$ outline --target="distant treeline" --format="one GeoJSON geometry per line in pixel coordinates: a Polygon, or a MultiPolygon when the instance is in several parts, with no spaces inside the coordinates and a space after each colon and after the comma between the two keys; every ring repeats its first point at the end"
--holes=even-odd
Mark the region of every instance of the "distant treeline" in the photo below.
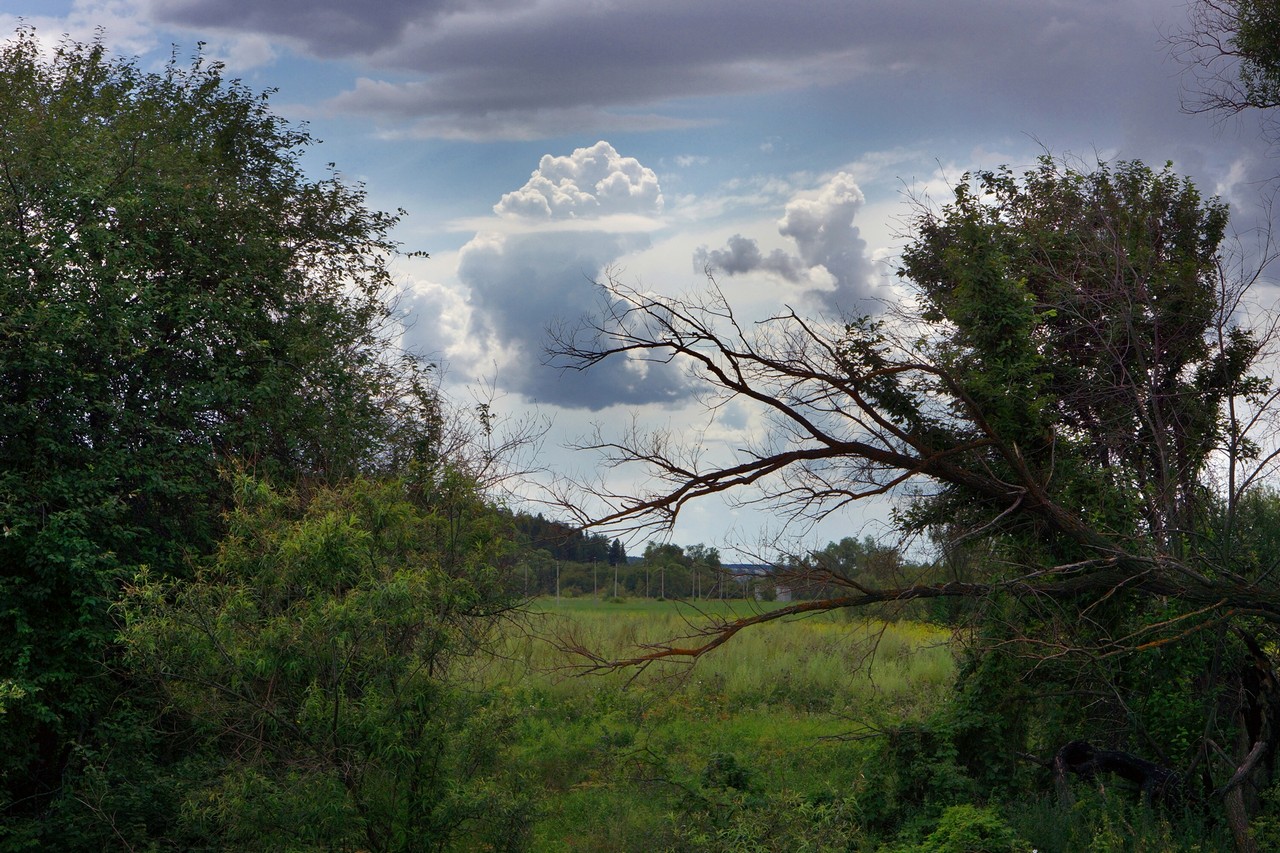
{"type": "Polygon", "coordinates": [[[932,569],[903,559],[898,549],[875,542],[872,538],[845,538],[804,554],[788,557],[775,564],[723,564],[718,549],[703,544],[647,543],[642,556],[629,556],[622,541],[599,534],[587,534],[574,527],[539,514],[513,513],[511,519],[519,550],[517,583],[529,595],[583,595],[661,598],[743,598],[805,600],[827,597],[849,588],[849,582],[887,585],[918,578],[932,569]]]}
{"type": "Polygon", "coordinates": [[[613,563],[626,561],[626,553],[622,542],[617,539],[611,540],[602,534],[588,534],[573,526],[554,520],[545,518],[542,514],[513,513],[511,517],[518,541],[531,550],[545,552],[554,560],[582,563],[613,563]]]}

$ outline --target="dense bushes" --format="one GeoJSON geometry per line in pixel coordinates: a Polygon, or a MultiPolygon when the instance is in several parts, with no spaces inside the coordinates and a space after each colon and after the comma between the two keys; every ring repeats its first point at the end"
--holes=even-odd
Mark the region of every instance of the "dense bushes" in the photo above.
{"type": "Polygon", "coordinates": [[[199,773],[176,792],[182,817],[178,832],[190,839],[216,839],[218,849],[448,849],[461,838],[497,849],[519,849],[528,819],[526,797],[500,760],[513,723],[511,712],[490,693],[465,691],[451,677],[459,657],[485,651],[497,620],[514,605],[506,571],[508,538],[465,478],[450,472],[433,484],[414,487],[402,481],[366,481],[300,493],[280,493],[253,479],[238,477],[228,533],[213,558],[200,563],[190,581],[164,581],[141,572],[124,605],[126,646],[137,675],[153,679],[196,739],[199,773]]]}

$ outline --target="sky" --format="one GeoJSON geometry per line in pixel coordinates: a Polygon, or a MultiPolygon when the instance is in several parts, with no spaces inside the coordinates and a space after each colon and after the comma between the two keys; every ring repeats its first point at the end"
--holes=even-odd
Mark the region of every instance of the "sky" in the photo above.
{"type": "MultiPolygon", "coordinates": [[[[495,412],[511,418],[537,417],[549,425],[535,462],[549,474],[584,477],[599,473],[598,460],[567,447],[598,427],[606,436],[635,424],[693,437],[726,460],[762,428],[754,414],[732,407],[710,414],[691,397],[687,376],[620,362],[568,373],[546,365],[547,329],[576,321],[596,303],[595,282],[607,271],[635,288],[670,295],[699,292],[709,267],[743,318],[764,317],[790,306],[806,317],[873,313],[903,292],[893,264],[916,198],[943,200],[966,170],[1028,166],[1043,153],[1082,159],[1165,161],[1232,205],[1234,226],[1246,235],[1266,217],[1262,202],[1280,167],[1253,114],[1222,120],[1181,109],[1190,78],[1171,54],[1168,38],[1187,25],[1188,7],[1178,0],[619,0],[81,0],[6,0],[0,12],[0,34],[28,24],[47,42],[95,37],[147,68],[202,49],[253,89],[274,89],[273,109],[290,120],[305,121],[320,141],[304,161],[318,178],[331,161],[347,180],[365,183],[372,207],[406,211],[395,235],[407,250],[431,253],[394,265],[409,319],[404,343],[442,365],[448,394],[463,404],[492,395],[495,412]]],[[[714,501],[691,509],[670,535],[675,542],[712,544],[731,554],[781,532],[770,515],[714,501]]],[[[885,503],[834,514],[815,528],[789,532],[816,545],[846,536],[885,535],[885,503]]],[[[634,473],[611,472],[611,483],[625,487],[634,473]]]]}

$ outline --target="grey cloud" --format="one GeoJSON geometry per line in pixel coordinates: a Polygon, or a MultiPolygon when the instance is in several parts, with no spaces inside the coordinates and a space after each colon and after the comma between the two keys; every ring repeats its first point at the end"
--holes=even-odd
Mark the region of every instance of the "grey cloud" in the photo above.
{"type": "Polygon", "coordinates": [[[144,4],[153,19],[161,23],[196,28],[216,28],[267,34],[299,43],[316,56],[331,57],[365,54],[405,38],[409,27],[437,26],[442,16],[470,9],[505,9],[518,4],[521,0],[385,0],[364,4],[341,0],[147,0],[144,4]]]}
{"type": "Polygon", "coordinates": [[[531,116],[546,109],[593,113],[602,121],[679,98],[839,85],[869,74],[890,74],[904,88],[946,100],[962,90],[979,93],[978,113],[997,103],[1034,117],[1105,107],[1117,92],[1169,81],[1156,60],[1161,51],[1154,22],[1173,14],[1164,0],[958,0],[946,4],[930,0],[820,0],[789,6],[782,15],[775,0],[646,0],[605,0],[587,5],[575,0],[436,0],[355,5],[338,1],[264,3],[256,0],[154,0],[151,14],[165,23],[267,33],[286,38],[317,55],[354,57],[411,82],[368,82],[332,101],[337,109],[373,114],[394,123],[421,121],[416,132],[450,135],[454,124],[471,125],[467,133],[533,133],[531,116]],[[477,124],[480,117],[504,115],[502,122],[477,124]]]}
{"type": "Polygon", "coordinates": [[[775,249],[768,256],[764,256],[755,240],[736,234],[728,240],[724,249],[708,250],[704,247],[695,254],[695,265],[729,275],[737,275],[759,270],[776,274],[789,281],[795,282],[800,280],[804,268],[799,259],[779,249],[775,249]]]}
{"type": "Polygon", "coordinates": [[[835,282],[834,289],[811,289],[808,294],[830,311],[837,314],[866,309],[866,302],[871,296],[872,265],[867,256],[867,245],[853,221],[864,203],[864,196],[850,175],[841,172],[825,184],[814,198],[797,198],[788,203],[778,226],[779,233],[793,241],[797,250],[796,256],[777,249],[765,256],[754,240],[737,235],[728,240],[725,248],[715,250],[699,249],[694,261],[731,276],[757,271],[775,274],[791,282],[804,281],[809,270],[824,269],[835,282]]]}
{"type": "Polygon", "coordinates": [[[837,311],[852,309],[853,305],[870,296],[869,283],[873,269],[866,255],[866,244],[854,222],[855,214],[866,203],[862,193],[849,174],[840,173],[825,185],[816,199],[796,199],[788,204],[779,226],[779,233],[795,241],[802,261],[810,267],[823,266],[836,281],[836,290],[815,293],[828,308],[837,311]]]}
{"type": "MultiPolygon", "coordinates": [[[[714,122],[704,119],[684,119],[652,113],[620,113],[591,108],[529,110],[519,109],[492,111],[481,114],[470,114],[457,111],[417,117],[412,111],[403,114],[393,111],[408,123],[387,135],[392,137],[482,142],[496,139],[528,141],[560,136],[682,130],[706,126],[714,122]]],[[[386,113],[382,113],[359,97],[352,97],[352,112],[386,118],[386,113]]],[[[330,103],[342,110],[341,103],[348,98],[344,95],[330,103]]]]}
{"type": "Polygon", "coordinates": [[[565,322],[571,325],[599,303],[594,278],[618,256],[643,246],[648,238],[590,232],[511,235],[501,239],[477,239],[463,249],[458,271],[459,280],[469,288],[473,319],[471,333],[515,351],[517,357],[502,366],[495,380],[501,388],[550,405],[597,410],[611,405],[673,402],[688,396],[684,380],[672,371],[641,372],[621,359],[608,360],[585,371],[563,372],[544,362],[549,328],[565,322]]]}

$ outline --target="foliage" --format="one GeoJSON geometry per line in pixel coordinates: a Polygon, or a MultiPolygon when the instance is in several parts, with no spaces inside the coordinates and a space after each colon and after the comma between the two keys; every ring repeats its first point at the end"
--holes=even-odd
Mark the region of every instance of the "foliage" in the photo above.
{"type": "Polygon", "coordinates": [[[1280,7],[1272,0],[1198,0],[1190,6],[1189,26],[1171,40],[1175,55],[1190,67],[1195,74],[1194,99],[1185,105],[1192,112],[1208,111],[1236,113],[1249,109],[1270,110],[1280,106],[1280,7]]]}
{"type": "Polygon", "coordinates": [[[1008,823],[991,808],[978,807],[970,804],[962,804],[949,807],[943,813],[935,830],[917,847],[911,848],[910,853],[1024,853],[1030,846],[1018,841],[1008,823]]]}
{"type": "Polygon", "coordinates": [[[756,324],[739,322],[719,289],[698,300],[662,298],[607,281],[604,315],[559,341],[558,356],[589,365],[614,355],[680,363],[704,379],[707,406],[753,400],[771,431],[730,463],[691,471],[686,461],[698,454],[669,436],[633,436],[596,445],[608,464],[645,466],[651,490],[618,498],[599,521],[664,529],[699,496],[735,493],[804,525],[858,499],[898,495],[896,520],[904,533],[945,541],[946,559],[933,571],[886,559],[881,577],[841,565],[838,553],[809,557],[826,597],[722,621],[690,641],[650,643],[617,658],[593,658],[595,668],[698,658],[751,626],[817,611],[959,598],[971,606],[951,609],[971,646],[953,707],[932,725],[920,753],[886,761],[884,771],[925,785],[882,809],[889,823],[927,803],[940,807],[1009,792],[1029,781],[1012,763],[1017,754],[1051,758],[1062,744],[1085,736],[1197,773],[1245,840],[1243,778],[1265,783],[1273,765],[1280,693],[1268,656],[1280,627],[1280,590],[1250,544],[1244,518],[1266,506],[1257,489],[1277,463],[1277,391],[1259,369],[1276,341],[1240,322],[1251,277],[1230,278],[1221,251],[1228,211],[1171,171],[1128,161],[1083,170],[1048,158],[1020,175],[1006,168],[964,176],[946,206],[919,209],[899,269],[914,296],[881,315],[824,324],[787,311],[756,324]]]}
{"type": "Polygon", "coordinates": [[[699,850],[708,853],[749,851],[753,853],[783,852],[814,853],[857,849],[862,839],[851,802],[830,797],[805,797],[793,792],[782,792],[765,797],[733,796],[702,811],[696,811],[677,820],[674,842],[668,850],[699,850]]]}
{"type": "MultiPolygon", "coordinates": [[[[1183,550],[1173,531],[1196,529],[1198,478],[1222,434],[1221,410],[1227,397],[1253,392],[1258,383],[1245,374],[1257,344],[1244,329],[1222,329],[1215,256],[1226,225],[1226,207],[1214,200],[1204,201],[1193,186],[1166,169],[1158,173],[1139,163],[1104,165],[1086,175],[1046,160],[1020,178],[1005,170],[981,174],[957,187],[955,201],[938,215],[925,213],[917,223],[918,238],[904,251],[902,273],[921,291],[924,321],[945,326],[925,351],[955,384],[958,400],[970,413],[958,423],[939,415],[930,426],[952,444],[979,436],[966,422],[976,417],[997,441],[987,459],[1004,467],[1011,463],[997,457],[1016,446],[1019,464],[1039,478],[1053,471],[1054,497],[1066,506],[1083,506],[1091,530],[1110,537],[1150,539],[1144,546],[1177,555],[1183,550]]],[[[933,500],[940,514],[932,519],[917,506],[915,519],[933,524],[954,523],[953,512],[975,495],[957,483],[933,500]]]]}
{"type": "MultiPolygon", "coordinates": [[[[1127,797],[1117,796],[1108,791],[1080,791],[1080,796],[1068,809],[1052,798],[1024,799],[1008,810],[1009,822],[1019,837],[1028,840],[1032,848],[1040,853],[1173,853],[1216,853],[1235,850],[1230,833],[1225,827],[1195,810],[1161,811],[1127,797]]],[[[1270,850],[1271,846],[1261,846],[1260,850],[1270,850]]]]}
{"type": "Polygon", "coordinates": [[[102,44],[65,41],[50,55],[43,54],[33,31],[23,29],[0,48],[0,340],[0,562],[0,674],[6,721],[0,737],[0,805],[10,821],[42,820],[80,749],[99,750],[94,728],[123,682],[102,669],[115,655],[109,611],[124,578],[145,563],[156,577],[184,571],[185,553],[208,553],[220,535],[229,490],[218,469],[235,458],[280,482],[402,467],[413,459],[432,467],[440,454],[440,409],[422,367],[396,355],[387,336],[391,216],[366,209],[364,191],[334,175],[316,182],[305,177],[298,160],[311,139],[270,112],[266,98],[222,77],[221,68],[198,57],[186,68],[174,61],[155,74],[108,56],[102,44]]]}
{"type": "Polygon", "coordinates": [[[457,659],[487,649],[496,619],[511,609],[505,533],[464,477],[452,472],[424,491],[399,482],[359,480],[339,489],[320,488],[306,495],[275,492],[260,481],[241,476],[235,483],[236,507],[216,556],[201,563],[191,581],[167,582],[141,572],[125,603],[126,645],[140,674],[156,679],[176,712],[188,717],[205,746],[204,777],[182,792],[183,819],[192,838],[219,838],[224,849],[334,849],[407,850],[487,843],[494,849],[518,849],[527,819],[527,799],[498,764],[515,720],[496,697],[462,690],[452,675],[457,659]]]}
{"type": "Polygon", "coordinates": [[[1267,0],[1237,0],[1236,7],[1239,25],[1232,41],[1241,58],[1240,74],[1249,105],[1268,109],[1280,106],[1280,6],[1267,0]]]}
{"type": "Polygon", "coordinates": [[[709,788],[733,789],[746,793],[752,792],[756,787],[752,780],[750,768],[742,765],[734,753],[716,752],[709,757],[701,775],[702,786],[709,788]]]}
{"type": "Polygon", "coordinates": [[[574,526],[546,518],[541,513],[535,514],[517,512],[512,515],[514,526],[522,542],[526,542],[530,549],[546,551],[554,560],[584,563],[607,562],[611,565],[618,561],[613,557],[616,553],[606,536],[599,534],[589,534],[574,526]]]}

